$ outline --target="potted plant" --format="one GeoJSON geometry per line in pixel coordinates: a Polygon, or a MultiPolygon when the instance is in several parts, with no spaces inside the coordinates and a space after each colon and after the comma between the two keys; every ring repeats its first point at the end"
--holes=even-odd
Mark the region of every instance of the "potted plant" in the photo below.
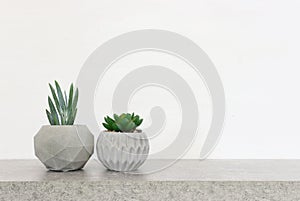
{"type": "Polygon", "coordinates": [[[114,114],[114,119],[108,116],[104,118],[105,122],[102,124],[107,130],[101,132],[98,138],[96,146],[97,154],[98,158],[107,169],[117,171],[123,171],[127,172],[137,170],[145,161],[149,153],[149,141],[145,133],[136,128],[144,121],[138,115],[126,113],[119,115],[114,114]]]}
{"type": "Polygon", "coordinates": [[[35,154],[40,161],[45,165],[47,169],[55,171],[68,171],[77,170],[83,168],[86,163],[93,153],[94,149],[94,137],[87,127],[84,125],[73,125],[74,123],[77,111],[78,93],[78,89],[77,87],[74,94],[74,85],[71,84],[68,96],[65,90],[64,95],[57,81],[55,81],[55,90],[53,86],[49,84],[52,95],[52,99],[48,96],[49,111],[47,108],[46,113],[50,125],[43,125],[34,138],[34,144],[35,154]]]}

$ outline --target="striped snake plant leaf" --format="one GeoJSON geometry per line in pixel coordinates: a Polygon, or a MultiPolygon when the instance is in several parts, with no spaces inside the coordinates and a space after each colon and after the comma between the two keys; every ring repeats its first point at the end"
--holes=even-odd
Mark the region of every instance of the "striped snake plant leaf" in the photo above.
{"type": "Polygon", "coordinates": [[[60,115],[62,114],[62,109],[59,102],[55,91],[52,85],[49,83],[50,91],[51,89],[52,96],[54,100],[56,107],[57,110],[60,115]]]}
{"type": "Polygon", "coordinates": [[[60,104],[60,108],[61,107],[63,111],[66,109],[66,105],[65,101],[63,97],[62,91],[57,81],[55,81],[56,91],[57,91],[58,99],[60,104]]]}
{"type": "Polygon", "coordinates": [[[73,107],[72,103],[73,99],[73,89],[74,91],[73,87],[74,89],[73,84],[71,84],[69,92],[69,98],[67,103],[68,107],[67,105],[68,111],[72,111],[73,107]]]}
{"type": "Polygon", "coordinates": [[[48,102],[50,110],[50,113],[52,117],[53,121],[54,124],[57,125],[59,124],[59,120],[57,112],[53,103],[50,97],[48,95],[48,102]]]}
{"type": "Polygon", "coordinates": [[[74,111],[77,106],[79,94],[78,88],[76,88],[75,95],[74,96],[74,100],[72,102],[72,110],[74,111]]]}
{"type": "Polygon", "coordinates": [[[46,109],[46,111],[47,117],[51,125],[54,125],[54,122],[52,117],[49,111],[46,109]]]}

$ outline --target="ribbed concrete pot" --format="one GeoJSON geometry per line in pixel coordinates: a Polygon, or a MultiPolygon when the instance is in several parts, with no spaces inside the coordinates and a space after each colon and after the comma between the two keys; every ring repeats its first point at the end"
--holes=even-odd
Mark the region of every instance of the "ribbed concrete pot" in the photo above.
{"type": "Polygon", "coordinates": [[[127,172],[129,171],[133,171],[137,169],[144,163],[148,156],[149,152],[149,141],[145,133],[142,132],[138,133],[126,133],[114,132],[102,131],[99,136],[97,142],[96,146],[97,154],[98,158],[106,168],[110,170],[127,172]]]}
{"type": "Polygon", "coordinates": [[[77,170],[83,168],[86,163],[94,152],[94,137],[87,127],[84,125],[63,125],[61,126],[43,126],[34,137],[34,142],[35,154],[40,161],[45,165],[47,169],[55,171],[70,171],[77,170]]]}

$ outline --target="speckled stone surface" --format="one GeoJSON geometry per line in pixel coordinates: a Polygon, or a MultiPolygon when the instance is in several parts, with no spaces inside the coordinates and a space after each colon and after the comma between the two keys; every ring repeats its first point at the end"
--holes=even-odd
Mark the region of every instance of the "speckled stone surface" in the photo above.
{"type": "MultiPolygon", "coordinates": [[[[131,174],[108,171],[100,164],[94,160],[90,161],[86,166],[84,170],[64,173],[58,172],[49,172],[36,160],[0,160],[0,201],[31,200],[41,200],[72,201],[79,200],[83,201],[106,200],[148,200],[152,201],[165,200],[186,200],[237,201],[296,201],[300,200],[300,160],[208,160],[204,161],[192,160],[180,160],[172,166],[166,169],[150,174],[131,174]]],[[[147,172],[147,168],[158,166],[159,164],[168,162],[165,160],[148,160],[146,164],[139,171],[139,173],[147,172]]]]}

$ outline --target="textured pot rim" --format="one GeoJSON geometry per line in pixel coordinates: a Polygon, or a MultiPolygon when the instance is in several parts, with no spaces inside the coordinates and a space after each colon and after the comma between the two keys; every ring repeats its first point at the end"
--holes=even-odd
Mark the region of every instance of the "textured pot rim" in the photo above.
{"type": "Polygon", "coordinates": [[[145,135],[145,132],[141,130],[141,132],[135,132],[137,133],[129,132],[118,132],[112,131],[102,130],[101,133],[103,133],[111,135],[121,135],[134,136],[141,135],[145,135]]]}
{"type": "Polygon", "coordinates": [[[42,127],[58,128],[63,128],[78,127],[88,127],[86,125],[82,124],[75,124],[73,125],[42,125],[42,127]]]}

